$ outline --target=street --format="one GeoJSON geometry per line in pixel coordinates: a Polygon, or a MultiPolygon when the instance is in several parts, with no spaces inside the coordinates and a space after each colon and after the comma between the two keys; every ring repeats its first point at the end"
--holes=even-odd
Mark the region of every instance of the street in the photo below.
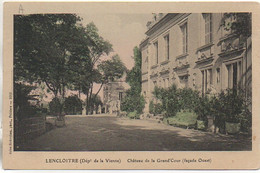
{"type": "Polygon", "coordinates": [[[66,116],[66,126],[61,128],[54,127],[49,131],[42,135],[32,140],[27,141],[24,145],[20,146],[20,150],[31,151],[232,151],[251,150],[251,139],[241,136],[221,135],[208,132],[204,132],[192,129],[187,129],[179,128],[167,125],[150,120],[138,120],[118,117],[102,114],[104,115],[80,116],[66,116]]]}

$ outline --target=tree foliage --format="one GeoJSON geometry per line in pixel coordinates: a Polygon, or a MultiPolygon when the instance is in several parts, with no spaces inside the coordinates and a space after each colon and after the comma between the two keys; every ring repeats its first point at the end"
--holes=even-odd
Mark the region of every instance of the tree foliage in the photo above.
{"type": "Polygon", "coordinates": [[[31,15],[14,15],[14,81],[17,82],[22,81],[32,83],[44,83],[52,93],[56,97],[64,101],[67,89],[79,91],[79,95],[83,92],[87,97],[87,107],[89,106],[93,96],[96,97],[96,96],[102,87],[103,83],[121,75],[122,71],[119,67],[124,67],[118,56],[109,61],[103,62],[105,55],[108,55],[112,50],[112,45],[102,37],[99,35],[97,27],[95,26],[93,22],[84,26],[80,24],[81,18],[75,14],[35,14],[31,15]],[[101,84],[100,88],[97,93],[93,94],[93,90],[94,84],[101,84]],[[97,67],[101,64],[100,68],[97,67]]]}
{"type": "Polygon", "coordinates": [[[119,56],[118,55],[114,55],[111,60],[107,60],[102,62],[98,66],[99,71],[100,71],[102,76],[101,81],[103,83],[107,83],[109,81],[113,81],[122,77],[124,73],[127,70],[124,64],[121,60],[119,56]]]}
{"type": "MultiPolygon", "coordinates": [[[[65,92],[65,88],[70,80],[69,70],[68,66],[71,61],[73,56],[78,53],[77,51],[78,47],[84,45],[81,38],[80,40],[82,27],[76,24],[80,19],[79,17],[73,14],[37,14],[35,15],[16,15],[14,21],[14,27],[15,33],[14,37],[15,41],[14,50],[14,63],[15,69],[14,73],[15,81],[20,80],[31,82],[44,82],[56,97],[59,94],[64,96],[65,92]]],[[[85,51],[86,56],[88,51],[86,45],[83,50],[85,51]]]]}
{"type": "Polygon", "coordinates": [[[96,96],[91,98],[89,108],[90,106],[91,113],[93,113],[93,111],[96,111],[97,113],[99,106],[103,106],[102,100],[101,99],[99,95],[96,96]]]}
{"type": "Polygon", "coordinates": [[[126,96],[123,100],[121,104],[122,111],[123,110],[129,112],[133,112],[136,110],[138,114],[141,114],[145,105],[145,101],[143,96],[141,94],[141,76],[142,72],[141,70],[142,60],[141,53],[138,47],[136,47],[133,49],[135,65],[134,66],[127,74],[127,76],[126,80],[129,84],[131,88],[126,92],[126,96]]]}
{"type": "Polygon", "coordinates": [[[138,47],[135,47],[133,50],[134,56],[133,58],[135,63],[133,68],[128,72],[126,80],[129,84],[130,85],[132,90],[135,90],[136,93],[141,93],[141,89],[142,77],[142,68],[141,70],[142,65],[142,61],[141,52],[138,47]]]}
{"type": "Polygon", "coordinates": [[[35,89],[35,87],[33,86],[27,85],[20,83],[14,83],[14,115],[17,120],[20,120],[26,117],[28,117],[32,116],[36,113],[37,109],[36,107],[30,104],[30,101],[37,101],[37,96],[35,95],[31,95],[31,91],[35,89]]]}
{"type": "Polygon", "coordinates": [[[66,98],[65,97],[64,106],[64,110],[66,114],[74,115],[77,114],[81,114],[82,112],[82,101],[80,99],[77,95],[72,95],[74,96],[70,96],[66,98]]]}
{"type": "Polygon", "coordinates": [[[224,13],[224,14],[221,20],[220,27],[224,27],[225,30],[231,30],[235,33],[242,36],[247,37],[251,36],[252,32],[252,13],[224,13]],[[228,19],[233,19],[230,21],[226,19],[228,19]]]}
{"type": "Polygon", "coordinates": [[[163,88],[155,87],[153,94],[158,101],[161,102],[162,106],[162,110],[166,112],[166,116],[174,116],[180,111],[194,111],[199,101],[199,92],[191,89],[189,88],[178,89],[176,86],[177,85],[173,85],[168,88],[163,88]]]}
{"type": "Polygon", "coordinates": [[[63,103],[61,103],[61,101],[56,97],[54,97],[49,104],[49,109],[51,114],[56,116],[60,116],[62,114],[63,110],[63,103]]]}

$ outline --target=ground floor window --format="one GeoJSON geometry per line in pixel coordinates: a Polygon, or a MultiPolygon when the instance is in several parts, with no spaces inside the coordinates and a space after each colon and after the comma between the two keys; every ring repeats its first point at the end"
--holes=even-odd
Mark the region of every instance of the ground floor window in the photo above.
{"type": "Polygon", "coordinates": [[[162,80],[162,84],[161,87],[166,88],[170,87],[169,86],[169,78],[165,78],[162,80]]]}
{"type": "Polygon", "coordinates": [[[221,77],[220,72],[220,68],[217,68],[216,71],[216,81],[218,85],[220,82],[220,75],[221,77]]]}
{"type": "Polygon", "coordinates": [[[186,87],[188,87],[188,75],[184,75],[186,76],[179,76],[180,82],[180,83],[186,87]]]}
{"type": "Polygon", "coordinates": [[[157,81],[153,81],[153,88],[157,86],[157,81]]]}
{"type": "Polygon", "coordinates": [[[241,86],[242,69],[242,65],[241,61],[237,61],[237,62],[226,65],[228,73],[228,79],[227,84],[228,82],[228,88],[233,89],[231,88],[236,89],[241,86]]]}
{"type": "Polygon", "coordinates": [[[122,101],[123,97],[123,92],[119,92],[119,100],[122,101]]]}
{"type": "Polygon", "coordinates": [[[205,94],[211,86],[213,84],[212,69],[206,69],[201,71],[202,75],[202,93],[205,94]]]}

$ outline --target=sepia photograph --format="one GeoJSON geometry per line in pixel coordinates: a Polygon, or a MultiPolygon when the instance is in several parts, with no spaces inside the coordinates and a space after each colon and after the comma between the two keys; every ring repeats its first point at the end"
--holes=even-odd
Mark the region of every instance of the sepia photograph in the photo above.
{"type": "Polygon", "coordinates": [[[214,151],[251,150],[252,102],[251,96],[252,86],[251,13],[154,13],[152,14],[112,14],[91,16],[87,14],[46,14],[14,15],[14,147],[15,151],[172,151],[214,151]]]}
{"type": "MultiPolygon", "coordinates": [[[[33,159],[35,164],[11,166],[7,162],[8,168],[36,168],[37,162],[43,169],[72,169],[100,169],[99,165],[106,169],[120,168],[131,169],[134,164],[139,165],[135,168],[153,169],[170,169],[205,168],[209,169],[228,168],[242,168],[241,162],[246,156],[254,158],[258,157],[259,143],[254,116],[254,106],[253,67],[254,57],[253,50],[255,14],[253,10],[215,10],[203,10],[195,3],[198,10],[179,10],[175,7],[167,8],[167,4],[137,3],[106,3],[107,7],[101,3],[32,3],[6,3],[5,20],[5,42],[4,51],[8,48],[8,54],[5,58],[4,85],[4,99],[6,119],[4,135],[6,139],[3,156],[11,160],[24,159],[20,164],[33,159]],[[32,7],[43,5],[38,11],[32,7]],[[230,166],[224,164],[226,159],[230,166]],[[128,10],[135,7],[134,11],[128,10]]],[[[255,168],[254,162],[245,166],[255,168]]],[[[225,4],[215,3],[220,7],[225,4]]]]}

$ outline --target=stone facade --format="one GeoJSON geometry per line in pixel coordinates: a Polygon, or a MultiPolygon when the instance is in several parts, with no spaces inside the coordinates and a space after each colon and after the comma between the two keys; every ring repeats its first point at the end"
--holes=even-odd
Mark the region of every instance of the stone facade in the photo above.
{"type": "Polygon", "coordinates": [[[111,113],[109,114],[115,113],[121,110],[120,107],[121,102],[123,98],[124,98],[126,93],[125,93],[127,89],[131,88],[130,87],[125,81],[125,77],[124,77],[120,79],[112,82],[110,82],[104,85],[103,90],[103,97],[104,101],[105,113],[111,113]]]}
{"type": "Polygon", "coordinates": [[[154,20],[147,23],[146,39],[141,42],[140,47],[142,54],[142,93],[146,100],[145,112],[149,112],[149,101],[153,98],[152,93],[154,86],[166,88],[175,83],[179,88],[188,87],[198,90],[203,94],[207,92],[217,93],[224,89],[238,87],[245,88],[251,90],[252,62],[251,51],[251,38],[244,39],[235,35],[230,28],[219,27],[223,14],[219,13],[177,13],[161,14],[154,16],[154,20]]]}

